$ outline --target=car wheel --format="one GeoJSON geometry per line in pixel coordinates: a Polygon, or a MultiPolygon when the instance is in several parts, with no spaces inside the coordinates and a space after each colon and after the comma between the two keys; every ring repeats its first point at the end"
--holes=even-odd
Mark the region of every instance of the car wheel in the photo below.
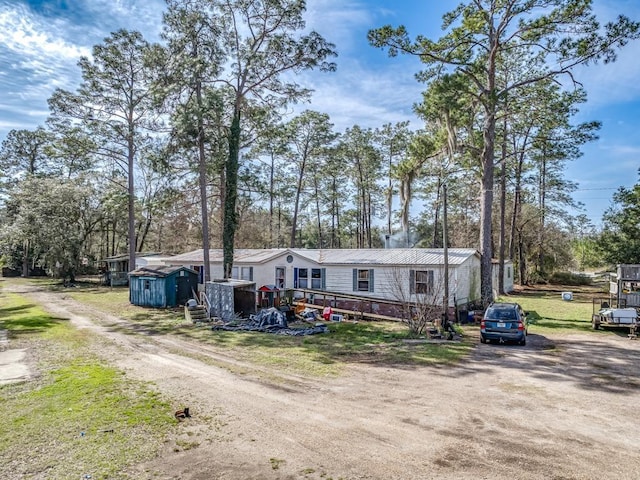
{"type": "Polygon", "coordinates": [[[519,345],[524,346],[526,345],[526,336],[525,336],[519,341],[519,345]]]}
{"type": "Polygon", "coordinates": [[[483,337],[481,335],[481,340],[480,338],[481,343],[486,344],[487,342],[487,340],[483,337]]]}

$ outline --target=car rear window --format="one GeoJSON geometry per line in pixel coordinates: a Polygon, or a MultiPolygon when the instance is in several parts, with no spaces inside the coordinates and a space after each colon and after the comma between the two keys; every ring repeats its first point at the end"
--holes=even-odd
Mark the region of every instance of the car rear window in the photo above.
{"type": "Polygon", "coordinates": [[[516,320],[517,318],[516,314],[515,309],[495,308],[489,308],[485,315],[485,319],[494,320],[516,320]]]}

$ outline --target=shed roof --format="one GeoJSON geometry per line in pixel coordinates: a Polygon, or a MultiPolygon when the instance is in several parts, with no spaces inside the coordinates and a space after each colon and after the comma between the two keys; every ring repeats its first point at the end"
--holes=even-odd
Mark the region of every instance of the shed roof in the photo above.
{"type": "Polygon", "coordinates": [[[182,266],[160,266],[158,267],[141,267],[129,273],[130,276],[140,277],[139,276],[163,278],[169,276],[178,271],[185,270],[194,274],[197,275],[197,272],[189,268],[182,266]]]}
{"type": "MultiPolygon", "coordinates": [[[[278,256],[293,254],[322,265],[393,265],[397,266],[406,265],[444,265],[444,249],[405,248],[395,249],[287,249],[239,249],[234,252],[234,264],[261,264],[278,256]]],[[[448,260],[450,265],[460,265],[473,256],[480,256],[476,249],[452,248],[448,251],[448,260]]],[[[180,263],[203,263],[203,249],[193,251],[172,257],[169,261],[180,263]]],[[[210,263],[222,263],[223,258],[221,249],[211,249],[210,254],[210,263]]]]}
{"type": "Polygon", "coordinates": [[[245,280],[231,279],[215,279],[208,283],[219,285],[223,287],[249,289],[255,290],[255,282],[245,280]]]}

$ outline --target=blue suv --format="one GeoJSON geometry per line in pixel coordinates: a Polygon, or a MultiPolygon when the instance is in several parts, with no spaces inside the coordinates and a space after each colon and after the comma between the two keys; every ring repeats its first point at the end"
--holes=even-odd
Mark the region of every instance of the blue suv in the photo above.
{"type": "Polygon", "coordinates": [[[481,342],[486,343],[491,341],[508,342],[515,342],[521,345],[526,345],[527,329],[526,315],[518,303],[502,303],[494,302],[486,310],[481,321],[481,342]]]}

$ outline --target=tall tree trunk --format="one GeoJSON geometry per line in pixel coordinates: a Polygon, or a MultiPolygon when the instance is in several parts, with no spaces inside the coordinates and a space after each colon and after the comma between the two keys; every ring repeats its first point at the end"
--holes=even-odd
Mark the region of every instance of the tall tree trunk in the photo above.
{"type": "Polygon", "coordinates": [[[197,80],[196,87],[196,100],[198,104],[198,136],[197,140],[198,146],[198,176],[200,196],[202,231],[203,259],[203,281],[205,284],[210,281],[210,251],[209,228],[208,199],[207,201],[207,171],[205,146],[204,123],[202,117],[203,102],[202,97],[202,83],[197,80]]]}
{"type": "Polygon", "coordinates": [[[290,241],[290,247],[295,249],[296,240],[296,236],[300,199],[302,189],[306,163],[307,155],[306,148],[304,153],[303,151],[303,156],[297,181],[296,192],[294,203],[294,209],[292,221],[290,241]]]}
{"type": "Polygon", "coordinates": [[[29,277],[29,256],[30,242],[27,238],[27,240],[25,240],[23,244],[24,250],[23,254],[22,271],[22,276],[26,278],[27,277],[29,277]]]}
{"type": "Polygon", "coordinates": [[[393,191],[393,186],[391,176],[392,165],[393,153],[393,143],[390,147],[389,159],[388,168],[388,186],[386,202],[387,204],[387,233],[390,237],[392,234],[392,213],[393,191]]]}
{"type": "Polygon", "coordinates": [[[323,234],[322,227],[321,216],[320,195],[318,181],[318,175],[316,171],[313,178],[314,184],[314,189],[316,209],[316,219],[318,231],[318,243],[317,248],[323,248],[323,234]]]}
{"type": "Polygon", "coordinates": [[[507,129],[506,114],[503,121],[503,133],[501,159],[500,186],[500,219],[499,242],[499,253],[498,294],[505,294],[504,283],[505,258],[506,224],[506,180],[507,146],[507,129]]]}
{"type": "Polygon", "coordinates": [[[509,255],[512,260],[515,259],[516,241],[516,228],[521,209],[521,186],[522,172],[524,160],[524,152],[520,152],[518,155],[518,160],[514,177],[515,182],[514,197],[510,231],[509,251],[509,255]]]}
{"type": "Polygon", "coordinates": [[[337,179],[333,176],[331,184],[331,203],[332,231],[331,235],[330,248],[340,248],[340,231],[339,214],[338,191],[337,179]]]}
{"type": "Polygon", "coordinates": [[[521,231],[518,231],[517,235],[518,237],[518,256],[519,270],[520,280],[522,285],[527,285],[528,281],[526,273],[527,271],[525,250],[524,248],[523,235],[521,231]]]}
{"type": "Polygon", "coordinates": [[[341,206],[337,205],[336,212],[336,223],[337,243],[336,248],[342,248],[341,233],[340,212],[340,207],[341,206]]]}
{"type": "Polygon", "coordinates": [[[496,33],[494,25],[490,23],[488,35],[490,49],[487,62],[487,81],[484,101],[485,117],[483,128],[483,135],[481,197],[480,228],[481,272],[481,297],[483,305],[487,306],[493,299],[492,284],[492,220],[494,173],[494,154],[497,104],[496,99],[496,70],[497,54],[500,40],[496,33]]]}
{"type": "Polygon", "coordinates": [[[225,193],[223,231],[223,266],[224,278],[231,278],[233,263],[235,234],[237,226],[237,217],[236,212],[239,157],[240,135],[240,125],[241,115],[239,99],[235,106],[229,137],[229,153],[225,171],[226,171],[225,181],[226,181],[225,193]]]}
{"type": "Polygon", "coordinates": [[[400,181],[401,217],[402,229],[404,240],[404,247],[410,247],[409,217],[409,213],[412,196],[412,187],[413,179],[411,174],[406,174],[400,181]]]}
{"type": "Polygon", "coordinates": [[[137,251],[141,252],[143,250],[146,240],[147,236],[149,232],[152,221],[151,217],[150,217],[146,219],[144,226],[140,235],[138,235],[138,240],[137,251]]]}
{"type": "Polygon", "coordinates": [[[545,236],[544,232],[546,220],[546,191],[545,193],[546,185],[546,149],[543,149],[541,163],[540,161],[539,196],[539,216],[538,239],[538,248],[537,269],[540,275],[544,276],[546,272],[544,267],[545,257],[544,253],[545,245],[545,236]]]}
{"type": "Polygon", "coordinates": [[[163,249],[162,238],[163,240],[163,223],[164,225],[163,218],[162,216],[158,224],[156,243],[156,251],[160,253],[163,249]]]}
{"type": "Polygon", "coordinates": [[[432,243],[432,248],[437,248],[440,242],[438,234],[440,204],[441,200],[440,199],[442,184],[441,178],[438,176],[437,183],[436,196],[434,212],[434,229],[432,243]]]}
{"type": "Polygon", "coordinates": [[[113,228],[112,235],[111,250],[111,254],[113,257],[116,253],[116,235],[117,225],[117,221],[114,217],[113,223],[112,221],[113,228]]]}
{"type": "Polygon", "coordinates": [[[492,283],[492,216],[493,198],[494,176],[493,154],[495,134],[495,116],[493,108],[488,110],[483,131],[483,140],[482,167],[483,167],[481,187],[480,238],[481,262],[481,294],[482,302],[484,306],[488,305],[493,300],[492,283]]]}
{"type": "Polygon", "coordinates": [[[367,201],[367,210],[366,208],[367,215],[366,219],[367,237],[367,247],[371,249],[373,245],[372,238],[372,218],[373,214],[372,207],[371,190],[368,188],[366,197],[367,201]]]}
{"type": "MultiPolygon", "coordinates": [[[[129,133],[127,137],[128,149],[128,206],[128,228],[129,262],[129,271],[135,270],[136,248],[135,215],[135,209],[134,170],[134,155],[135,151],[134,140],[134,133],[132,120],[130,120],[129,127],[129,133]]],[[[130,119],[133,119],[133,113],[131,110],[130,115],[130,119]]]]}
{"type": "Polygon", "coordinates": [[[272,152],[271,156],[270,175],[269,205],[269,245],[272,249],[274,246],[274,240],[273,236],[274,226],[274,183],[275,161],[275,157],[272,152]]]}

